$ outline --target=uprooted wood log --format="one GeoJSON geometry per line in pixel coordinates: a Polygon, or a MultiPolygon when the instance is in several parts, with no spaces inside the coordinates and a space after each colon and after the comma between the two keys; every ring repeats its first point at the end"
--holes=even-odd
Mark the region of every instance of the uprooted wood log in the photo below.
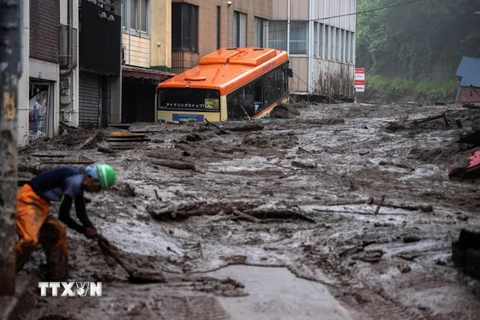
{"type": "Polygon", "coordinates": [[[196,171],[196,168],[194,164],[190,162],[175,160],[164,160],[161,159],[157,160],[151,161],[152,164],[162,166],[183,170],[191,170],[196,171]]]}
{"type": "Polygon", "coordinates": [[[218,203],[194,202],[192,203],[149,205],[146,209],[154,219],[163,221],[182,220],[186,219],[192,216],[211,215],[215,215],[221,213],[228,215],[233,215],[238,218],[243,218],[252,222],[259,222],[255,219],[263,220],[268,219],[285,220],[289,219],[306,221],[312,223],[316,223],[316,221],[302,213],[297,206],[285,207],[268,206],[258,202],[244,203],[218,203]]]}

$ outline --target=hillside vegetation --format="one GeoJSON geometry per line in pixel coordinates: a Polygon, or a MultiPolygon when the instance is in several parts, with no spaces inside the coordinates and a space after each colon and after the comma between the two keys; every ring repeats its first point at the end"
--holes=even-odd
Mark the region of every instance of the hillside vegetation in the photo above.
{"type": "Polygon", "coordinates": [[[366,96],[373,96],[385,101],[394,101],[405,96],[411,96],[418,101],[429,101],[450,100],[454,98],[457,86],[456,70],[463,56],[480,57],[480,15],[474,13],[480,11],[480,0],[358,0],[356,62],[357,67],[365,67],[367,72],[366,87],[366,96]]]}

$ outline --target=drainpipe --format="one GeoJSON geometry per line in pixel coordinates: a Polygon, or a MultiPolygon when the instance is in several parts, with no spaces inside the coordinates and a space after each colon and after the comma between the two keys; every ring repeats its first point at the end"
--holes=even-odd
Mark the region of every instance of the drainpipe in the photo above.
{"type": "Polygon", "coordinates": [[[289,47],[290,37],[290,23],[291,5],[291,0],[288,0],[287,3],[288,3],[287,14],[287,43],[286,48],[289,55],[290,53],[289,47]]]}
{"type": "Polygon", "coordinates": [[[68,58],[67,69],[64,69],[60,70],[60,76],[66,76],[70,74],[72,72],[73,68],[73,26],[72,28],[73,22],[73,5],[72,0],[68,0],[67,10],[68,30],[68,39],[67,43],[68,49],[67,48],[68,54],[68,58]]]}
{"type": "Polygon", "coordinates": [[[314,47],[313,49],[314,37],[315,33],[314,32],[314,23],[313,19],[314,13],[313,15],[314,5],[314,0],[309,0],[309,14],[308,37],[308,63],[307,82],[308,86],[307,89],[307,93],[313,94],[314,93],[310,91],[312,87],[312,77],[313,57],[313,53],[314,47]]]}

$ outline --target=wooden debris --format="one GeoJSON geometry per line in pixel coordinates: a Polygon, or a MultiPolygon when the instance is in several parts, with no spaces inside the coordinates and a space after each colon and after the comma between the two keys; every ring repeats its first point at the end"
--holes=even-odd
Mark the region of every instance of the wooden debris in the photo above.
{"type": "Polygon", "coordinates": [[[109,124],[108,126],[110,127],[123,129],[127,129],[132,125],[128,124],[109,124]]]}
{"type": "Polygon", "coordinates": [[[82,143],[76,147],[76,150],[81,150],[85,148],[96,139],[99,133],[100,132],[96,131],[87,139],[82,143]]]}
{"type": "Polygon", "coordinates": [[[176,169],[185,170],[191,170],[195,171],[196,169],[194,164],[189,162],[182,161],[176,160],[164,160],[161,159],[152,161],[150,162],[153,164],[168,167],[176,169]]]}
{"type": "Polygon", "coordinates": [[[289,219],[302,220],[311,223],[316,223],[316,221],[308,217],[302,213],[296,208],[287,207],[283,208],[267,208],[261,207],[261,203],[257,202],[249,203],[217,203],[195,202],[196,203],[176,204],[162,204],[158,206],[151,205],[147,206],[147,210],[152,217],[157,220],[179,220],[186,219],[191,216],[212,215],[217,215],[220,211],[227,215],[234,215],[233,219],[242,219],[256,223],[262,221],[262,223],[271,222],[275,219],[275,222],[284,221],[289,219]]]}
{"type": "Polygon", "coordinates": [[[312,169],[317,168],[317,166],[316,164],[303,162],[297,161],[292,161],[291,165],[295,167],[308,169],[312,169]]]}
{"type": "Polygon", "coordinates": [[[99,147],[98,150],[100,152],[109,154],[113,154],[117,153],[116,151],[110,148],[103,147],[99,147]]]}
{"type": "Polygon", "coordinates": [[[220,133],[225,134],[229,134],[231,133],[227,131],[215,124],[211,122],[206,119],[205,120],[207,123],[208,124],[213,126],[218,129],[219,129],[220,133]]]}
{"type": "Polygon", "coordinates": [[[44,161],[40,164],[55,164],[64,165],[68,164],[83,165],[90,165],[94,163],[94,161],[92,160],[58,160],[56,161],[44,161]]]}
{"type": "Polygon", "coordinates": [[[442,114],[435,116],[428,117],[423,119],[414,120],[412,123],[415,125],[430,121],[438,119],[443,118],[447,127],[449,126],[448,119],[447,121],[446,115],[447,114],[443,113],[442,114]]]}
{"type": "Polygon", "coordinates": [[[249,124],[238,126],[229,126],[228,129],[229,131],[234,132],[245,132],[258,131],[262,131],[264,128],[265,127],[257,123],[247,123],[249,124]]]}
{"type": "Polygon", "coordinates": [[[60,154],[41,154],[35,153],[33,154],[32,155],[32,156],[37,157],[45,157],[58,158],[62,158],[66,157],[66,155],[60,154]]]}
{"type": "Polygon", "coordinates": [[[380,202],[377,207],[374,213],[374,215],[377,215],[384,201],[385,197],[385,196],[384,194],[381,198],[380,202]]]}
{"type": "Polygon", "coordinates": [[[139,134],[126,132],[114,132],[109,135],[109,136],[107,140],[109,142],[142,142],[149,141],[151,140],[145,136],[147,135],[143,134],[139,134]]]}

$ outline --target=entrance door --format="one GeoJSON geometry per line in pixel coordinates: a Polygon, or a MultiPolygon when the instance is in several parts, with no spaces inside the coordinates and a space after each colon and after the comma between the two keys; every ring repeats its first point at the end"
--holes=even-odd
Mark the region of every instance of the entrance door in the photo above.
{"type": "Polygon", "coordinates": [[[29,141],[33,141],[40,138],[53,137],[53,87],[51,83],[32,80],[31,79],[29,89],[29,141]]]}

